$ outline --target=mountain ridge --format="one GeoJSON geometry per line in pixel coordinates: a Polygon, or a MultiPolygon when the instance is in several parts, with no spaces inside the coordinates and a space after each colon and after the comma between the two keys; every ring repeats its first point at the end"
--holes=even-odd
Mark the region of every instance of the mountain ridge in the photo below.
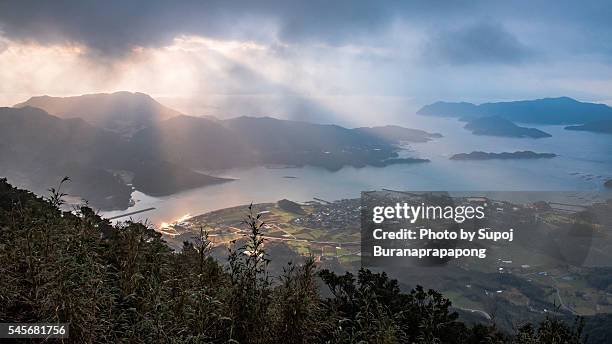
{"type": "Polygon", "coordinates": [[[131,146],[129,140],[114,132],[96,127],[79,118],[63,119],[49,114],[38,108],[27,106],[20,108],[0,108],[0,135],[3,139],[0,145],[0,175],[8,177],[20,185],[26,185],[40,194],[46,193],[47,188],[54,185],[64,176],[68,176],[73,180],[67,187],[68,193],[85,198],[95,206],[105,209],[126,209],[130,204],[130,197],[132,190],[120,176],[122,171],[127,171],[138,190],[148,194],[159,196],[169,194],[190,188],[228,181],[228,179],[214,177],[193,171],[180,165],[167,162],[155,155],[138,151],[131,146]]]}
{"type": "Polygon", "coordinates": [[[605,120],[588,122],[581,125],[567,126],[563,129],[569,130],[576,131],[585,131],[599,133],[612,134],[612,119],[608,120],[605,120]]]}
{"type": "Polygon", "coordinates": [[[116,132],[124,136],[129,137],[137,131],[156,122],[168,119],[175,116],[181,115],[181,113],[163,105],[147,94],[138,92],[119,91],[112,93],[99,93],[65,97],[53,97],[48,95],[31,97],[26,101],[13,106],[17,108],[28,106],[40,108],[48,113],[61,118],[81,118],[95,126],[116,132]]]}
{"type": "Polygon", "coordinates": [[[496,116],[490,116],[488,117],[481,117],[469,120],[464,128],[471,131],[475,135],[497,136],[504,137],[529,138],[536,138],[534,139],[550,137],[553,136],[541,130],[534,128],[530,128],[519,126],[508,120],[502,117],[496,116]]]}
{"type": "Polygon", "coordinates": [[[462,102],[445,102],[441,101],[426,105],[416,112],[418,114],[431,116],[456,117],[466,120],[480,117],[493,116],[499,116],[511,121],[524,123],[547,124],[582,124],[590,121],[612,119],[612,108],[604,104],[581,102],[569,97],[564,96],[553,98],[543,98],[531,100],[525,100],[502,102],[490,102],[477,105],[472,103],[462,102]]]}
{"type": "MultiPolygon", "coordinates": [[[[271,117],[257,117],[243,116],[215,121],[206,118],[182,115],[161,122],[155,127],[145,128],[134,135],[132,141],[136,146],[156,151],[172,161],[197,169],[215,170],[246,166],[275,164],[297,166],[307,165],[320,167],[334,171],[346,166],[362,167],[367,165],[384,166],[386,160],[390,163],[409,163],[416,162],[408,159],[398,160],[397,137],[388,138],[368,132],[363,128],[351,129],[336,125],[276,119],[271,117]]],[[[403,128],[405,135],[414,134],[414,142],[423,142],[422,137],[433,138],[439,135],[427,133],[419,130],[403,128]]]]}
{"type": "MultiPolygon", "coordinates": [[[[83,114],[102,97],[117,106],[116,97],[134,97],[137,106],[143,98],[146,104],[157,106],[148,95],[124,92],[118,94],[88,95],[81,97],[68,97],[73,104],[58,116],[31,105],[38,98],[47,101],[53,97],[32,97],[29,104],[23,103],[11,108],[0,108],[0,134],[3,138],[0,148],[0,175],[7,176],[21,186],[33,188],[40,194],[67,174],[73,179],[69,191],[90,200],[92,205],[107,209],[125,209],[130,204],[131,184],[138,190],[153,196],[163,196],[191,188],[230,181],[196,172],[200,170],[214,170],[261,165],[317,166],[334,172],[345,166],[361,167],[421,163],[429,160],[399,157],[399,139],[415,142],[423,142],[439,136],[418,130],[399,127],[347,128],[339,126],[277,119],[270,117],[252,117],[244,116],[223,120],[185,115],[177,112],[163,120],[148,112],[144,113],[145,122],[133,122],[144,127],[125,126],[134,131],[116,130],[83,114]]],[[[103,106],[95,116],[113,119],[126,112],[111,113],[113,108],[103,106]]]]}

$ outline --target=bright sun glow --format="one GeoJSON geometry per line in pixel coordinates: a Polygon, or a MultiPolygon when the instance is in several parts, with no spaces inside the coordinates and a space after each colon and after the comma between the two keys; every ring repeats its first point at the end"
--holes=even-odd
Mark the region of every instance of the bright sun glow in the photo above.
{"type": "Polygon", "coordinates": [[[192,215],[188,213],[181,216],[180,217],[169,222],[161,222],[158,231],[164,234],[171,236],[175,236],[181,234],[173,227],[190,219],[192,215]]]}

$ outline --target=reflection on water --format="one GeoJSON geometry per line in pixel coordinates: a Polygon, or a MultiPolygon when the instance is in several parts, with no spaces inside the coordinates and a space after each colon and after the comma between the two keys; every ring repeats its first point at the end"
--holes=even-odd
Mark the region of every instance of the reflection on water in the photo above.
{"type": "Polygon", "coordinates": [[[159,225],[159,229],[162,231],[170,229],[173,224],[179,224],[182,222],[187,220],[193,216],[189,213],[187,213],[174,220],[170,220],[169,222],[161,222],[159,225]]]}
{"type": "Polygon", "coordinates": [[[260,167],[222,171],[215,174],[238,179],[232,182],[195,189],[162,198],[154,198],[135,191],[133,196],[137,203],[128,210],[103,213],[107,217],[155,206],[152,211],[134,215],[134,219],[142,220],[146,219],[158,226],[183,221],[184,217],[233,206],[251,203],[272,202],[285,198],[297,201],[308,201],[315,197],[327,200],[359,197],[360,191],[386,188],[401,190],[446,190],[450,191],[483,190],[516,191],[573,190],[592,191],[603,190],[603,182],[612,177],[612,135],[564,130],[562,126],[533,126],[554,135],[550,138],[538,139],[503,138],[473,135],[462,128],[463,124],[453,119],[433,118],[414,116],[401,125],[442,133],[444,137],[428,143],[412,144],[409,154],[431,159],[431,163],[408,165],[394,165],[382,168],[371,167],[359,168],[346,167],[336,173],[313,167],[278,169],[260,167]],[[555,153],[559,156],[553,159],[523,160],[455,161],[448,159],[451,155],[474,150],[493,152],[525,150],[555,153]]]}

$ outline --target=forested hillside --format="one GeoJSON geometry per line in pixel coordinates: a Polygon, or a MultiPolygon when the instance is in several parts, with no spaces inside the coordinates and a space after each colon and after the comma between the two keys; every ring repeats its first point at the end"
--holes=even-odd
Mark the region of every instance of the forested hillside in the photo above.
{"type": "Polygon", "coordinates": [[[438,292],[417,287],[408,292],[401,291],[397,282],[385,274],[362,270],[355,274],[338,275],[328,270],[320,271],[312,260],[287,265],[281,276],[270,276],[266,269],[269,259],[262,236],[263,224],[255,213],[246,213],[244,224],[251,234],[231,247],[227,261],[219,262],[209,256],[210,245],[204,228],[196,243],[185,243],[182,252],[172,252],[156,231],[142,224],[130,223],[114,226],[85,207],[73,212],[61,212],[62,195],[61,186],[52,190],[48,199],[37,198],[32,193],[14,188],[4,180],[0,180],[0,311],[0,322],[70,322],[70,342],[189,343],[560,343],[581,343],[581,324],[568,325],[551,317],[539,325],[525,324],[513,334],[500,333],[493,325],[466,325],[450,310],[451,302],[438,292]]]}

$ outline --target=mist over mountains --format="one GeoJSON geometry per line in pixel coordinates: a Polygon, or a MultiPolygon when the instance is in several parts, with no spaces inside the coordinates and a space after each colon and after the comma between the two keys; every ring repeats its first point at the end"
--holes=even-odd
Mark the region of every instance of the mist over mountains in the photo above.
{"type": "MultiPolygon", "coordinates": [[[[163,196],[192,188],[232,181],[214,176],[227,169],[256,166],[315,166],[334,172],[345,166],[359,167],[428,162],[427,159],[399,157],[402,143],[424,142],[441,137],[440,134],[396,126],[366,127],[351,129],[335,125],[326,125],[264,117],[244,116],[222,120],[212,117],[189,116],[164,106],[146,94],[118,92],[110,94],[96,94],[72,97],[34,97],[11,108],[0,108],[0,173],[17,185],[29,188],[42,195],[67,174],[73,181],[68,188],[69,193],[89,200],[93,206],[105,209],[125,209],[130,205],[132,188],[153,196],[163,196]]],[[[424,107],[418,112],[423,115],[452,116],[468,120],[467,128],[477,134],[522,137],[548,137],[547,133],[536,129],[516,126],[512,121],[553,124],[562,123],[584,123],[597,118],[612,118],[612,109],[604,105],[580,102],[564,97],[535,100],[476,105],[468,103],[436,103],[424,107]]]]}
{"type": "Polygon", "coordinates": [[[44,194],[48,188],[55,185],[64,176],[70,176],[72,181],[67,186],[67,191],[72,195],[77,195],[89,201],[97,207],[107,209],[126,208],[130,201],[131,188],[128,184],[134,183],[140,191],[154,195],[166,194],[224,180],[197,173],[185,168],[162,160],[152,154],[134,149],[129,140],[114,132],[95,127],[79,118],[62,119],[51,115],[40,109],[27,106],[20,108],[0,108],[0,135],[3,139],[0,145],[0,174],[22,185],[29,185],[35,192],[44,194]]]}
{"type": "Polygon", "coordinates": [[[125,209],[130,203],[131,186],[149,195],[161,196],[196,187],[230,181],[198,172],[259,165],[317,166],[333,171],[348,165],[357,167],[427,161],[423,160],[398,159],[398,143],[403,142],[422,142],[441,136],[418,130],[399,127],[385,127],[349,129],[334,125],[325,125],[269,118],[241,117],[225,120],[208,117],[187,116],[162,105],[147,95],[140,93],[119,92],[111,94],[99,94],[60,98],[46,96],[33,98],[12,108],[0,108],[0,134],[3,138],[0,148],[0,174],[7,177],[18,185],[26,186],[41,194],[67,174],[73,180],[68,191],[89,200],[94,206],[106,209],[125,209]]]}
{"type": "Polygon", "coordinates": [[[125,164],[130,158],[122,148],[126,142],[116,134],[93,127],[81,119],[62,119],[50,115],[41,109],[30,107],[21,108],[0,108],[0,135],[3,139],[0,143],[0,173],[19,184],[31,186],[36,193],[44,193],[48,187],[53,186],[65,175],[70,175],[73,180],[69,187],[97,205],[107,208],[122,207],[128,204],[131,190],[117,177],[106,171],[125,164]]]}
{"type": "Polygon", "coordinates": [[[111,94],[89,94],[80,96],[64,97],[36,96],[14,106],[19,108],[29,106],[42,109],[51,114],[61,118],[81,118],[92,125],[110,130],[126,136],[130,136],[137,131],[158,122],[181,114],[177,111],[164,106],[145,93],[116,92],[111,94]]]}

